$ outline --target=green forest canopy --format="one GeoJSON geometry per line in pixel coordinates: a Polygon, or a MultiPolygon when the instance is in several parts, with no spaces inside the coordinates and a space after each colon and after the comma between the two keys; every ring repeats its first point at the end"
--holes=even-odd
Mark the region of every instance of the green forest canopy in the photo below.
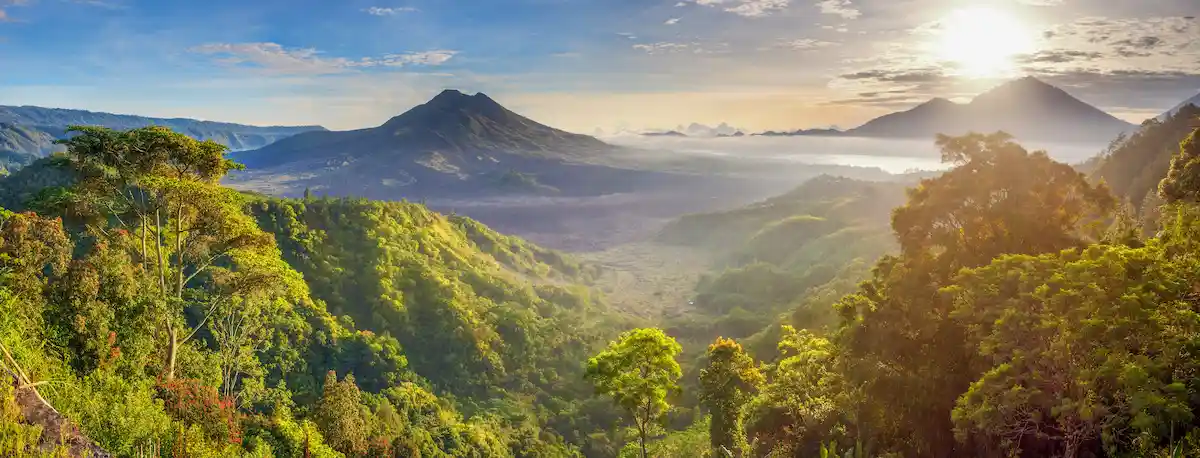
{"type": "Polygon", "coordinates": [[[135,456],[151,447],[185,456],[664,456],[740,453],[750,456],[825,456],[835,449],[859,456],[1177,456],[1198,454],[1200,312],[1196,305],[1200,203],[1197,132],[1177,148],[1159,186],[1161,231],[1147,240],[1108,228],[1117,205],[1108,189],[1040,152],[1029,152],[1002,134],[939,138],[939,145],[954,168],[907,191],[907,201],[887,202],[887,186],[827,178],[748,209],[686,218],[664,230],[664,241],[724,248],[718,274],[698,284],[697,303],[712,324],[665,323],[668,332],[642,328],[603,345],[639,323],[613,312],[587,287],[596,269],[458,216],[446,217],[417,204],[346,199],[286,200],[240,194],[216,184],[228,168],[224,147],[154,127],[122,132],[87,127],[66,144],[67,153],[0,182],[9,211],[0,215],[0,334],[14,390],[0,391],[0,455],[51,453],[72,435],[34,425],[26,392],[37,390],[93,443],[119,456],[135,456]],[[736,326],[739,307],[756,318],[736,326]],[[750,337],[748,349],[725,337],[750,337]]]}

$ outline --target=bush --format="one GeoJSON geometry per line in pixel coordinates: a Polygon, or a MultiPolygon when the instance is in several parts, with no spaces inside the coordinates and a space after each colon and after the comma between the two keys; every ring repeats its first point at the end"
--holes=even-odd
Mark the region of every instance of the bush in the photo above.
{"type": "Polygon", "coordinates": [[[242,440],[239,421],[239,415],[233,401],[221,398],[216,388],[206,385],[195,379],[176,379],[171,381],[162,382],[156,387],[160,397],[164,402],[167,413],[188,427],[197,426],[203,431],[206,438],[218,443],[229,443],[240,444],[242,440]]]}

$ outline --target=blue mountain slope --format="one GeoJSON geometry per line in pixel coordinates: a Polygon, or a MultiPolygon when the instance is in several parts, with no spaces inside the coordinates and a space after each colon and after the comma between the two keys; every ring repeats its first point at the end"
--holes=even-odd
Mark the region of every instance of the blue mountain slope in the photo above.
{"type": "Polygon", "coordinates": [[[117,129],[129,129],[154,125],[165,126],[199,139],[216,141],[228,146],[235,151],[249,150],[264,147],[284,138],[305,132],[327,130],[319,126],[269,126],[265,127],[179,118],[168,119],[67,109],[47,108],[32,106],[0,106],[0,165],[10,168],[26,165],[39,157],[43,157],[58,149],[52,142],[65,136],[67,127],[71,125],[97,125],[117,129]]]}

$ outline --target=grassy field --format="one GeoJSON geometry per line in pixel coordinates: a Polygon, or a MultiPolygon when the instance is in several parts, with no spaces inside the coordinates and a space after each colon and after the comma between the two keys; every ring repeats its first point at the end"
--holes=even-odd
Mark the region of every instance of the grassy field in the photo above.
{"type": "Polygon", "coordinates": [[[595,282],[596,287],[604,293],[609,303],[621,311],[656,322],[685,313],[690,310],[689,301],[695,293],[695,286],[700,275],[710,270],[713,260],[711,254],[699,249],[669,246],[648,242],[641,242],[622,245],[602,251],[575,254],[587,262],[595,263],[603,266],[603,273],[595,282]]]}

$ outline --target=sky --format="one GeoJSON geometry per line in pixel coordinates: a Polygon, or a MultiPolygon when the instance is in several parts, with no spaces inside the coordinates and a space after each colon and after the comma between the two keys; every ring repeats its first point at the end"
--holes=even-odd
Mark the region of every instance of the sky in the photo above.
{"type": "Polygon", "coordinates": [[[836,126],[852,127],[881,114],[909,108],[935,96],[963,101],[1010,78],[1032,74],[1133,123],[1159,114],[1200,91],[1200,0],[202,0],[0,0],[0,104],[49,106],[164,117],[186,117],[261,125],[322,125],[336,130],[373,127],[448,88],[486,93],[509,108],[546,124],[573,131],[663,128],[694,122],[732,125],[754,131],[836,126]]]}

